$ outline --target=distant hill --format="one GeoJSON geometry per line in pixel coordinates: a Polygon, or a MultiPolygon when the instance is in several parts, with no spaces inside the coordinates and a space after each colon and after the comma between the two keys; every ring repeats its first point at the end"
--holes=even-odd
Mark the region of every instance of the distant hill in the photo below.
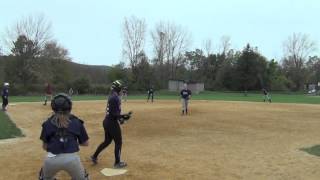
{"type": "Polygon", "coordinates": [[[110,66],[100,65],[88,65],[80,64],[73,62],[66,61],[68,63],[72,73],[75,77],[81,75],[83,75],[89,78],[90,82],[94,84],[105,83],[107,82],[107,73],[110,68],[111,68],[110,66]]]}
{"type": "MultiPolygon", "coordinates": [[[[43,59],[37,61],[38,71],[40,74],[41,79],[39,80],[46,81],[43,79],[50,79],[50,73],[47,72],[55,73],[59,73],[62,70],[68,71],[70,76],[70,78],[72,81],[76,79],[81,77],[85,77],[89,79],[91,84],[97,84],[106,83],[107,81],[107,74],[108,70],[112,67],[108,66],[100,65],[87,65],[76,63],[71,61],[59,60],[43,60],[43,59]]],[[[0,56],[0,82],[3,82],[5,77],[5,69],[6,61],[10,61],[10,57],[6,57],[0,56]]]]}

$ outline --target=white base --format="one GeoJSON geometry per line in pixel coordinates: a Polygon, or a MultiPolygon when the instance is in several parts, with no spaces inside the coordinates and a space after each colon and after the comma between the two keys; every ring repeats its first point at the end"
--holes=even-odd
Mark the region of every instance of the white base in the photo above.
{"type": "Polygon", "coordinates": [[[114,176],[124,174],[128,171],[125,169],[119,169],[109,168],[105,168],[101,170],[101,173],[105,175],[106,176],[114,176]]]}

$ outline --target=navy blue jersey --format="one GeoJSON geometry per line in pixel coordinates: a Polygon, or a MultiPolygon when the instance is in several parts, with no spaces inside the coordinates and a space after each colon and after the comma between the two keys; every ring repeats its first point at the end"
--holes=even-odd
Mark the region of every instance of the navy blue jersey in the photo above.
{"type": "Polygon", "coordinates": [[[191,92],[189,89],[183,89],[183,91],[182,89],[180,93],[181,97],[181,98],[185,99],[189,99],[189,97],[192,93],[191,92]]]}
{"type": "Polygon", "coordinates": [[[88,136],[82,120],[81,120],[75,116],[71,115],[70,118],[70,122],[68,126],[68,128],[58,128],[52,121],[53,116],[51,117],[46,121],[42,124],[42,131],[40,137],[40,138],[43,142],[47,144],[47,152],[50,152],[54,154],[69,153],[79,152],[79,144],[85,143],[89,138],[88,136]]]}
{"type": "Polygon", "coordinates": [[[148,94],[153,94],[154,92],[153,88],[151,88],[148,90],[148,94]]]}
{"type": "Polygon", "coordinates": [[[2,94],[0,94],[4,97],[8,97],[9,96],[9,92],[8,87],[4,87],[2,91],[2,94]]]}
{"type": "Polygon", "coordinates": [[[120,118],[121,110],[121,101],[117,93],[116,92],[112,92],[112,94],[110,95],[108,99],[107,110],[107,119],[114,120],[118,120],[120,118]]]}

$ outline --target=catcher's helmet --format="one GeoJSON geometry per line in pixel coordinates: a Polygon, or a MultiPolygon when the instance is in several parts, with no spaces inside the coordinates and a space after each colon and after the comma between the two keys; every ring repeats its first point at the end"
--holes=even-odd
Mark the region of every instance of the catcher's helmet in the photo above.
{"type": "Polygon", "coordinates": [[[60,93],[58,94],[52,99],[51,104],[52,110],[55,112],[70,112],[72,108],[72,103],[71,99],[67,94],[63,93],[60,93]]]}
{"type": "Polygon", "coordinates": [[[111,86],[111,89],[114,90],[119,93],[122,89],[123,87],[123,83],[119,80],[117,80],[113,82],[111,86]]]}

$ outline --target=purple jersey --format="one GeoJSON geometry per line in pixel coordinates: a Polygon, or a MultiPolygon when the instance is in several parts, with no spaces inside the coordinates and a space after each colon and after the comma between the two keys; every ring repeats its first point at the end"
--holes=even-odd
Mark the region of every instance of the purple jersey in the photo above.
{"type": "Polygon", "coordinates": [[[108,119],[113,120],[118,120],[120,118],[121,110],[121,101],[117,93],[116,92],[112,92],[112,93],[108,99],[107,110],[107,115],[108,119]]]}

